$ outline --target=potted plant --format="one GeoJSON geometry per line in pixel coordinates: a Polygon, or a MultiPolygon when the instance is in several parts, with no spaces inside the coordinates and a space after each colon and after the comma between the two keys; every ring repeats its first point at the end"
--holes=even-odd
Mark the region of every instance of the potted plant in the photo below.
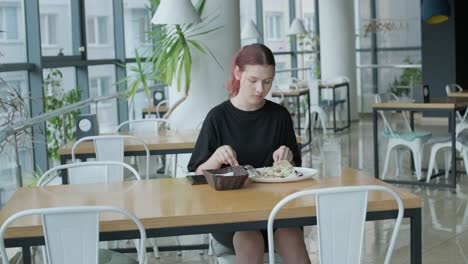
{"type": "MultiPolygon", "coordinates": [[[[183,96],[176,101],[168,110],[163,118],[168,118],[175,109],[183,102],[187,99],[191,83],[192,53],[193,49],[197,50],[204,54],[210,55],[216,62],[218,66],[222,68],[220,64],[214,55],[205,44],[197,40],[196,37],[213,32],[223,27],[211,25],[219,15],[212,15],[202,18],[202,22],[196,24],[154,25],[148,33],[153,41],[153,47],[140,56],[137,50],[135,51],[136,65],[129,65],[128,68],[133,74],[122,81],[124,82],[129,81],[128,88],[125,95],[130,98],[134,96],[139,88],[143,87],[148,100],[148,104],[151,105],[151,94],[149,82],[151,80],[176,87],[178,91],[183,91],[183,96]],[[150,69],[145,68],[145,64],[151,65],[150,69]]],[[[195,6],[196,12],[200,17],[205,7],[206,0],[199,0],[195,6]]],[[[158,7],[161,0],[151,0],[152,7],[158,7]]],[[[156,12],[153,9],[151,13],[156,12]]]]}

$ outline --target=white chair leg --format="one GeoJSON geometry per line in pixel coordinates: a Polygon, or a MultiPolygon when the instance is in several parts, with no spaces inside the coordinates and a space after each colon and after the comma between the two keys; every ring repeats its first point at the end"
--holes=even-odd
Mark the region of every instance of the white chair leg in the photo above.
{"type": "Polygon", "coordinates": [[[396,163],[396,177],[398,178],[401,172],[400,170],[404,153],[403,149],[401,149],[397,148],[396,151],[395,159],[396,163]]]}
{"type": "Polygon", "coordinates": [[[392,149],[393,149],[391,145],[389,143],[387,147],[387,152],[385,157],[384,168],[382,174],[381,180],[382,178],[382,180],[386,178],[385,177],[387,173],[390,157],[392,149]]]}
{"type": "Polygon", "coordinates": [[[449,171],[451,167],[451,148],[444,150],[444,156],[445,174],[445,178],[447,179],[449,175],[449,171]]]}
{"type": "Polygon", "coordinates": [[[465,172],[468,176],[468,150],[464,149],[461,151],[464,164],[465,170],[465,172]]]}
{"type": "Polygon", "coordinates": [[[429,183],[431,178],[433,169],[436,165],[437,164],[436,159],[437,149],[435,148],[431,148],[431,150],[429,162],[427,174],[426,178],[426,182],[429,183]]]}
{"type": "MultiPolygon", "coordinates": [[[[177,236],[175,237],[177,246],[180,246],[181,245],[180,241],[179,236],[177,236]]],[[[182,256],[182,251],[180,250],[178,250],[177,253],[178,256],[182,256]]]]}
{"type": "Polygon", "coordinates": [[[413,155],[413,159],[415,170],[416,175],[418,180],[419,180],[422,178],[421,167],[421,163],[422,157],[421,150],[420,146],[414,146],[414,144],[411,148],[412,153],[413,155]]]}
{"type": "Polygon", "coordinates": [[[327,130],[326,123],[327,117],[325,113],[323,112],[320,114],[319,112],[318,116],[320,120],[322,126],[323,132],[323,134],[327,134],[327,130]]]}
{"type": "Polygon", "coordinates": [[[208,254],[209,256],[213,256],[214,252],[213,251],[211,240],[213,239],[211,235],[212,234],[208,234],[204,235],[206,236],[208,243],[209,247],[208,250],[208,254]]]}
{"type": "Polygon", "coordinates": [[[160,258],[159,251],[159,250],[157,246],[156,240],[155,238],[151,238],[150,241],[152,245],[154,257],[158,259],[160,258]]]}

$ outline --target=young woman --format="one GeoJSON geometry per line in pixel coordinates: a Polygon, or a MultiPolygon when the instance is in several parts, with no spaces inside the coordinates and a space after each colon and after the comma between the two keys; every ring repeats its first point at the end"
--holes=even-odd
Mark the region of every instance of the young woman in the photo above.
{"type": "MultiPolygon", "coordinates": [[[[198,174],[207,169],[216,169],[226,166],[249,165],[256,167],[263,167],[272,166],[274,161],[286,160],[297,166],[301,166],[301,157],[289,112],[283,107],[265,99],[272,86],[275,73],[275,62],[273,54],[269,48],[261,44],[252,44],[242,48],[235,54],[231,66],[231,80],[227,83],[230,99],[213,108],[206,117],[188,166],[189,171],[194,171],[198,174]]],[[[236,254],[236,263],[263,263],[263,257],[264,251],[267,246],[266,231],[239,231],[234,233],[216,233],[212,234],[215,239],[222,244],[235,250],[236,254]]],[[[275,232],[275,242],[276,250],[285,264],[297,264],[310,263],[304,242],[302,228],[278,228],[275,232]]]]}

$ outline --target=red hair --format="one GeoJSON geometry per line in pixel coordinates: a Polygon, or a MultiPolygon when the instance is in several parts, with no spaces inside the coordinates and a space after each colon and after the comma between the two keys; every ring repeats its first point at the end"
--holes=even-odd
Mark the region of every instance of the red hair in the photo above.
{"type": "Polygon", "coordinates": [[[230,97],[236,96],[238,94],[240,87],[240,80],[237,80],[235,76],[235,71],[236,65],[242,73],[245,69],[246,65],[270,65],[275,66],[275,61],[274,56],[272,52],[268,47],[264,45],[259,43],[248,45],[243,47],[235,54],[231,63],[231,77],[229,81],[227,81],[226,86],[230,97]]]}

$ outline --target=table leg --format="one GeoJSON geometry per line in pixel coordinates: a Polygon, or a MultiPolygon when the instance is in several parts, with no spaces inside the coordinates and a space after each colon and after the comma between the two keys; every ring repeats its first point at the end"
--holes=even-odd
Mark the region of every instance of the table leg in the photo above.
{"type": "Polygon", "coordinates": [[[23,264],[31,264],[31,254],[30,247],[28,246],[23,246],[22,248],[22,252],[23,264]]]}
{"type": "Polygon", "coordinates": [[[452,161],[451,178],[452,192],[455,193],[456,189],[456,174],[457,170],[456,165],[456,124],[455,114],[456,110],[452,109],[449,113],[449,127],[451,136],[452,150],[451,148],[452,154],[452,161]]]}
{"type": "Polygon", "coordinates": [[[333,98],[332,102],[333,106],[333,130],[335,134],[337,130],[336,127],[336,106],[335,99],[336,101],[335,94],[335,90],[337,89],[333,89],[333,98]]]}
{"type": "Polygon", "coordinates": [[[348,122],[347,127],[350,128],[351,122],[350,105],[350,85],[351,84],[347,83],[347,112],[348,112],[347,116],[348,120],[347,120],[348,122]]]}
{"type": "Polygon", "coordinates": [[[308,113],[306,113],[307,116],[307,114],[309,115],[309,119],[308,130],[309,128],[308,134],[309,140],[308,138],[308,143],[311,143],[312,141],[311,135],[312,135],[311,131],[312,127],[311,125],[312,121],[312,116],[310,114],[310,110],[311,106],[310,101],[310,91],[308,91],[306,95],[307,95],[307,99],[308,113]]]}
{"type": "Polygon", "coordinates": [[[372,118],[373,127],[374,155],[374,174],[376,179],[379,179],[379,158],[378,139],[378,127],[377,110],[375,109],[373,109],[372,118]]]}
{"type": "MultiPolygon", "coordinates": [[[[68,170],[61,170],[60,173],[60,175],[62,179],[62,184],[67,184],[69,183],[68,174],[68,170]]],[[[60,163],[61,165],[65,165],[67,160],[67,158],[63,155],[61,155],[60,158],[60,163]]]]}
{"type": "Polygon", "coordinates": [[[410,259],[411,257],[410,263],[413,264],[421,264],[422,262],[422,226],[421,213],[421,209],[411,209],[417,211],[413,214],[411,214],[410,219],[410,226],[411,230],[410,239],[411,247],[410,245],[411,254],[410,259]]]}
{"type": "Polygon", "coordinates": [[[296,96],[297,112],[297,120],[298,132],[299,136],[301,136],[301,132],[300,117],[300,96],[296,96]]]}

